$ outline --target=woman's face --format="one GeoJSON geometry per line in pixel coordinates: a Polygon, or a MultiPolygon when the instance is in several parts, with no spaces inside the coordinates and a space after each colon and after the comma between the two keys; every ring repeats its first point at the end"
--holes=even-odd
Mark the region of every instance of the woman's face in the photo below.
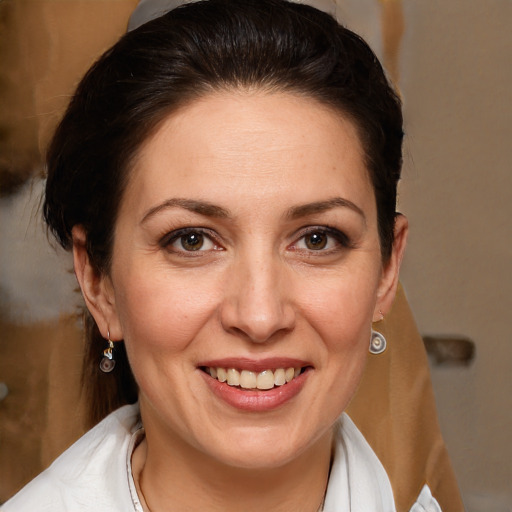
{"type": "Polygon", "coordinates": [[[330,429],[351,398],[360,379],[368,351],[372,320],[380,319],[379,308],[386,312],[392,299],[396,264],[382,265],[377,226],[376,204],[358,136],[351,122],[314,101],[289,94],[231,92],[210,95],[171,115],[141,149],[123,199],[116,226],[111,275],[102,279],[103,304],[95,314],[101,329],[110,329],[111,339],[124,339],[135,378],[139,384],[141,409],[149,440],[150,435],[233,466],[256,468],[281,466],[331,434],[330,429]]]}

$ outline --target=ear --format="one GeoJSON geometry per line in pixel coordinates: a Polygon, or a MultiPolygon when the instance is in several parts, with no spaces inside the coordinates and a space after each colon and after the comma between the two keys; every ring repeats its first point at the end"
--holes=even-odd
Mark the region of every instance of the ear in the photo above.
{"type": "Polygon", "coordinates": [[[378,291],[377,300],[373,317],[373,322],[380,321],[390,310],[395,297],[397,287],[399,278],[399,272],[405,249],[408,233],[408,220],[403,214],[397,214],[395,218],[394,235],[394,239],[391,256],[385,266],[384,266],[378,291]]]}
{"type": "Polygon", "coordinates": [[[86,233],[82,225],[75,225],[72,230],[74,270],[78,281],[88,310],[94,318],[102,336],[106,339],[110,336],[111,341],[121,340],[123,336],[116,309],[114,291],[110,277],[108,275],[100,273],[91,262],[87,251],[86,240],[86,233]]]}

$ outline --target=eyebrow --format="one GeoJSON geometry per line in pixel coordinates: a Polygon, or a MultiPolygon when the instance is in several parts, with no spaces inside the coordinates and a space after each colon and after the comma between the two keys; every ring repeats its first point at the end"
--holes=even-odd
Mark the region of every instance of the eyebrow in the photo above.
{"type": "MultiPolygon", "coordinates": [[[[205,201],[177,198],[171,198],[156,206],[149,209],[144,215],[141,221],[143,223],[156,214],[163,210],[178,207],[209,217],[224,218],[228,218],[230,215],[228,211],[221,207],[205,201]]],[[[289,209],[284,217],[291,219],[295,219],[327,211],[336,208],[349,208],[361,216],[366,225],[366,217],[362,209],[352,202],[339,196],[325,201],[320,201],[296,206],[289,209]]]]}
{"type": "Polygon", "coordinates": [[[208,202],[204,201],[186,199],[176,198],[171,198],[156,206],[149,209],[144,215],[141,221],[143,223],[156,214],[163,210],[176,207],[179,207],[204,216],[210,217],[225,218],[229,217],[229,212],[223,208],[208,202]]]}
{"type": "Polygon", "coordinates": [[[310,203],[293,207],[288,210],[286,217],[290,219],[295,219],[306,216],[324,212],[332,209],[341,207],[344,208],[348,208],[360,215],[366,225],[366,216],[361,208],[351,201],[340,197],[336,197],[328,200],[310,203]]]}

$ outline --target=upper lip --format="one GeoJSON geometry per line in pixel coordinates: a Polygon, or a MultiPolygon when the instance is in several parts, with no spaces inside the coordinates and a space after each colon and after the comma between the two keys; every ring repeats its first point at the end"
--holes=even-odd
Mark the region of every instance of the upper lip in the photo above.
{"type": "Polygon", "coordinates": [[[232,368],[239,370],[246,370],[255,372],[259,372],[270,369],[287,368],[291,367],[295,368],[309,366],[313,366],[309,362],[300,359],[285,357],[274,357],[255,360],[255,359],[240,357],[230,357],[205,361],[202,361],[197,367],[232,368]]]}

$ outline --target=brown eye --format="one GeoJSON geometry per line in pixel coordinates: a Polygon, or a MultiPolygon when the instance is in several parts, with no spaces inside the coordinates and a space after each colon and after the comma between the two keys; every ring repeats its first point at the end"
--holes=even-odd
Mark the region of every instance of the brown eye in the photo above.
{"type": "Polygon", "coordinates": [[[195,252],[199,255],[209,251],[213,251],[222,250],[222,247],[217,245],[214,241],[213,234],[211,236],[208,230],[207,232],[201,228],[184,228],[172,232],[167,235],[161,240],[160,244],[163,248],[172,253],[179,253],[183,256],[187,254],[190,256],[195,252]]]}
{"type": "Polygon", "coordinates": [[[309,252],[311,254],[315,251],[318,255],[327,254],[332,254],[343,249],[352,247],[351,241],[346,234],[338,229],[326,226],[312,226],[303,230],[296,242],[291,245],[289,249],[309,252]]]}
{"type": "Polygon", "coordinates": [[[309,234],[304,237],[304,241],[307,248],[311,250],[319,250],[323,249],[327,246],[328,240],[328,236],[326,233],[318,232],[314,232],[309,234]]]}
{"type": "Polygon", "coordinates": [[[180,242],[183,249],[187,251],[195,251],[199,250],[203,247],[204,241],[204,237],[201,233],[194,232],[188,233],[180,237],[180,242]]]}

